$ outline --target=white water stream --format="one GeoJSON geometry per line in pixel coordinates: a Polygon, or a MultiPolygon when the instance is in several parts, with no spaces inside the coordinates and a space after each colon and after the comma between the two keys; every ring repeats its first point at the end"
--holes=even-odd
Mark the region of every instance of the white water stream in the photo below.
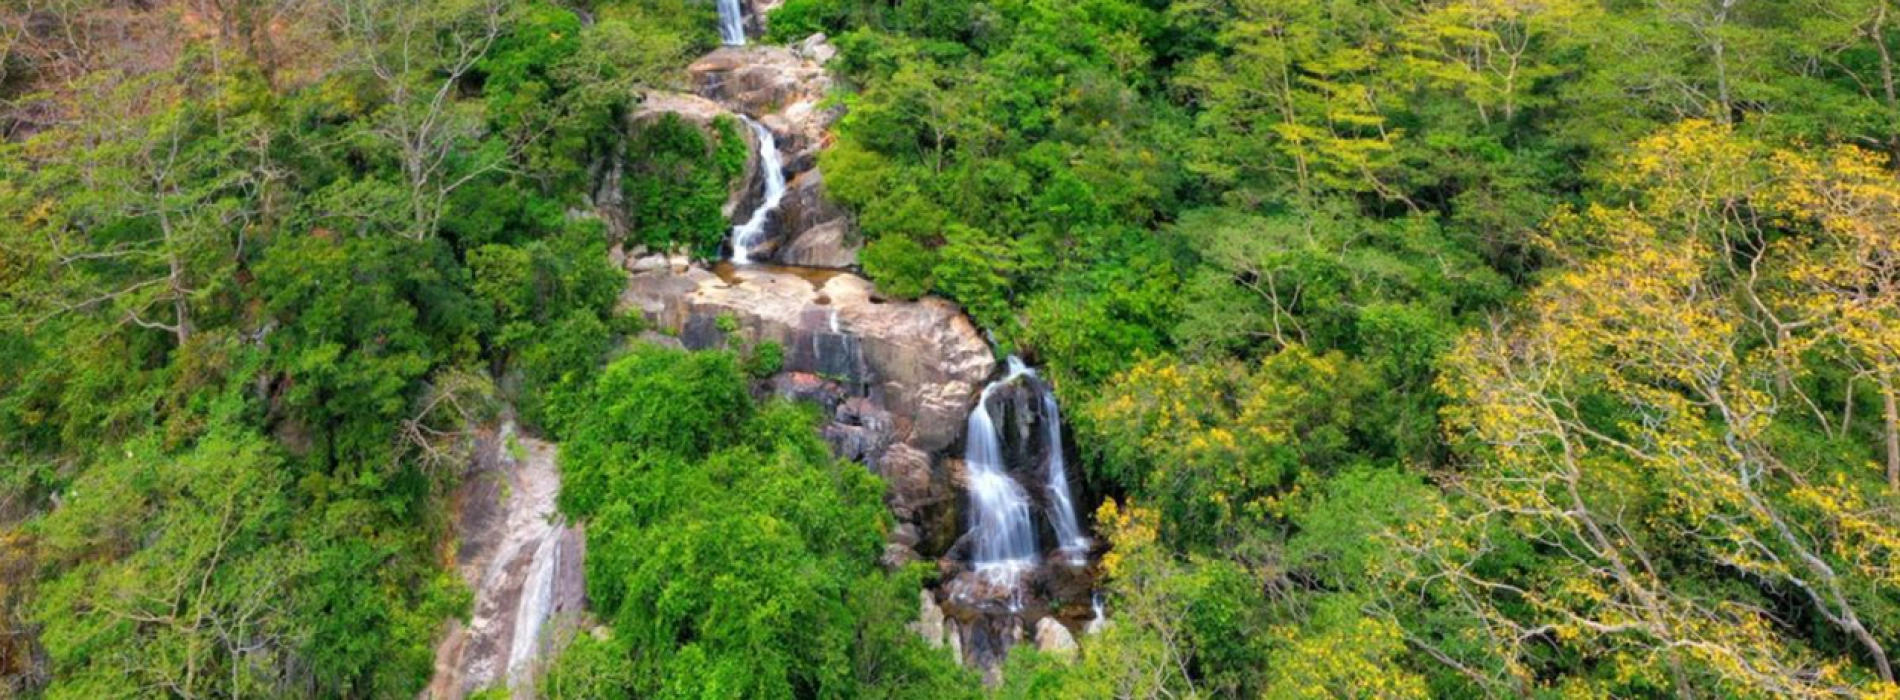
{"type": "Polygon", "coordinates": [[[741,46],[746,44],[746,35],[744,27],[744,19],[739,0],[716,0],[716,5],[719,17],[719,27],[722,40],[725,45],[732,46],[741,46]]]}
{"type": "MultiPolygon", "coordinates": [[[[1042,393],[1044,408],[1044,428],[1048,452],[1046,468],[1047,480],[1045,485],[1050,505],[1048,514],[1057,535],[1060,548],[1068,555],[1069,563],[1077,565],[1086,564],[1087,553],[1091,544],[1080,528],[1071,498],[1063,447],[1059,406],[1052,389],[1045,388],[1042,393]]],[[[1029,376],[1036,376],[1033,370],[1025,370],[1029,376]]],[[[1011,357],[1012,362],[1021,362],[1011,357]]]]}
{"type": "MultiPolygon", "coordinates": [[[[1035,567],[1039,557],[1031,505],[1023,486],[1008,473],[1000,431],[989,411],[988,401],[998,387],[1039,376],[1018,358],[1010,356],[1005,376],[985,387],[968,419],[965,455],[972,510],[969,524],[974,538],[973,563],[977,571],[1007,582],[1024,570],[1035,567]]],[[[1057,536],[1059,549],[1070,564],[1084,564],[1091,543],[1081,530],[1070,493],[1063,450],[1059,408],[1053,391],[1040,381],[1034,386],[1042,403],[1043,438],[1047,451],[1045,466],[1047,503],[1046,514],[1057,536]]]]}
{"type": "Polygon", "coordinates": [[[771,214],[778,209],[785,192],[786,184],[781,157],[778,151],[775,139],[770,130],[750,117],[739,117],[755,134],[759,151],[759,166],[764,177],[765,192],[761,202],[745,222],[734,227],[731,236],[731,261],[736,264],[748,264],[752,262],[750,251],[764,231],[771,214]]]}
{"type": "Polygon", "coordinates": [[[560,519],[555,517],[532,555],[531,569],[523,584],[515,617],[508,664],[508,674],[513,684],[519,686],[533,680],[533,664],[540,655],[543,629],[552,616],[557,575],[560,565],[561,542],[564,532],[560,519]]]}
{"type": "Polygon", "coordinates": [[[1038,557],[1030,505],[1026,492],[1007,472],[999,431],[988,411],[988,400],[996,389],[1022,376],[1028,370],[1012,356],[1008,375],[984,388],[968,419],[965,456],[971,505],[970,527],[975,538],[973,563],[979,573],[1010,578],[1036,564],[1038,557]]]}

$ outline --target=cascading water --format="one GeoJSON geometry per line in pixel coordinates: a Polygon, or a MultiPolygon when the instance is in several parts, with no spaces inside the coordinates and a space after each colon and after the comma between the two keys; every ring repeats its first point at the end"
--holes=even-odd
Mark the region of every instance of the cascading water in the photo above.
{"type": "Polygon", "coordinates": [[[563,531],[561,523],[557,520],[551,523],[533,555],[531,569],[523,584],[519,600],[507,671],[511,678],[520,681],[532,678],[529,667],[538,657],[542,630],[552,615],[556,574],[560,566],[560,548],[563,531]]]}
{"type": "Polygon", "coordinates": [[[582,605],[582,562],[581,533],[563,523],[555,508],[561,482],[555,446],[517,433],[513,422],[505,422],[495,435],[483,441],[472,472],[456,498],[457,566],[474,596],[467,624],[454,626],[437,647],[435,675],[424,697],[461,698],[483,688],[506,688],[513,699],[533,697],[538,674],[551,649],[559,611],[573,611],[582,605]]]}
{"type": "Polygon", "coordinates": [[[1095,591],[1091,597],[1091,604],[1092,618],[1085,625],[1084,632],[1091,635],[1100,633],[1106,629],[1108,623],[1103,602],[1103,597],[1101,591],[1095,591]]]}
{"type": "Polygon", "coordinates": [[[752,213],[748,220],[732,229],[731,240],[732,252],[731,261],[736,264],[747,264],[751,262],[750,249],[760,235],[762,235],[772,213],[777,210],[785,192],[786,184],[781,158],[773,134],[761,124],[749,117],[741,116],[741,120],[754,132],[758,143],[760,167],[764,176],[765,192],[761,203],[752,213]]]}
{"type": "Polygon", "coordinates": [[[989,413],[987,403],[995,389],[1021,377],[1027,369],[1013,358],[1007,376],[985,387],[968,419],[965,458],[972,511],[970,525],[974,539],[974,565],[979,574],[1013,580],[1016,574],[1034,566],[1038,557],[1029,501],[1023,487],[1007,474],[1000,434],[989,413]]]}
{"type": "MultiPolygon", "coordinates": [[[[1045,486],[1049,501],[1049,516],[1058,538],[1060,548],[1067,553],[1071,564],[1085,564],[1090,541],[1081,531],[1072,503],[1064,458],[1059,407],[1053,389],[1045,387],[1042,392],[1045,431],[1048,453],[1046,465],[1047,482],[1045,486]]],[[[1033,370],[1023,370],[1030,376],[1036,376],[1033,370]]],[[[1010,362],[1020,365],[1020,361],[1013,357],[1010,362]]]]}
{"type": "MultiPolygon", "coordinates": [[[[971,527],[975,537],[975,564],[978,571],[1033,566],[1038,556],[1028,499],[1021,485],[1008,475],[1002,448],[1000,431],[989,414],[988,401],[997,388],[1026,378],[1041,379],[1016,356],[1008,357],[1006,376],[985,387],[968,420],[965,461],[969,471],[970,491],[973,510],[971,527]]],[[[1085,563],[1090,541],[1081,531],[1071,498],[1062,448],[1060,413],[1053,391],[1040,382],[1037,386],[1042,404],[1046,463],[1047,514],[1056,533],[1059,549],[1067,554],[1069,563],[1085,563]]]]}
{"type": "Polygon", "coordinates": [[[739,0],[716,0],[716,5],[719,17],[721,38],[724,44],[730,46],[741,46],[746,44],[746,35],[744,27],[744,19],[739,0]]]}

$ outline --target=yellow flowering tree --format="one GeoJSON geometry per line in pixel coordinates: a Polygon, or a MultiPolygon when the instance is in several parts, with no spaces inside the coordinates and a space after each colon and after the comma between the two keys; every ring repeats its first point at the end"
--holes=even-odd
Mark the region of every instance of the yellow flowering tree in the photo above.
{"type": "Polygon", "coordinates": [[[1454,400],[1445,422],[1469,459],[1453,479],[1474,513],[1540,552],[1539,572],[1505,580],[1452,565],[1419,577],[1466,593],[1511,654],[1529,654],[1525,641],[1592,659],[1599,671],[1584,681],[1600,691],[1812,697],[1855,692],[1862,683],[1893,683],[1889,652],[1892,537],[1900,521],[1870,488],[1863,470],[1792,438],[1813,425],[1812,374],[1827,371],[1812,349],[1831,342],[1858,349],[1856,323],[1838,320],[1861,310],[1830,291],[1817,267],[1842,275],[1867,275],[1867,265],[1842,265],[1835,251],[1851,235],[1834,232],[1806,239],[1774,224],[1774,201],[1815,204],[1811,193],[1850,185],[1833,176],[1804,177],[1794,156],[1774,160],[1719,125],[1689,122],[1641,143],[1620,176],[1631,197],[1628,207],[1592,207],[1552,222],[1552,240],[1579,254],[1533,293],[1515,319],[1469,333],[1450,357],[1441,388],[1454,400]],[[1827,627],[1831,641],[1805,643],[1784,617],[1792,610],[1827,627]]]}
{"type": "Polygon", "coordinates": [[[1900,373],[1900,190],[1886,157],[1852,147],[1844,147],[1819,156],[1785,153],[1776,160],[1785,178],[1775,192],[1785,216],[1808,227],[1811,236],[1786,244],[1788,288],[1786,303],[1818,328],[1817,332],[1839,346],[1857,378],[1866,379],[1877,389],[1881,402],[1886,475],[1890,486],[1900,492],[1900,401],[1896,386],[1900,373]]]}
{"type": "Polygon", "coordinates": [[[1099,451],[1098,475],[1127,486],[1160,513],[1160,524],[1171,541],[1187,549],[1234,545],[1253,531],[1284,519],[1287,496],[1297,491],[1305,470],[1332,468],[1346,458],[1354,399],[1369,392],[1365,370],[1338,353],[1317,354],[1295,344],[1252,367],[1229,361],[1192,364],[1165,357],[1141,362],[1115,378],[1076,417],[1088,436],[1079,442],[1099,451]]]}

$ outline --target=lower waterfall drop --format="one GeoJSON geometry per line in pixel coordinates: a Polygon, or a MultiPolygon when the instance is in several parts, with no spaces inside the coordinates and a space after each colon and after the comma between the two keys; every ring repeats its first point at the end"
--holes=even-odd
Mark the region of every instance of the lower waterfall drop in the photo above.
{"type": "Polygon", "coordinates": [[[560,566],[560,548],[564,529],[563,524],[557,517],[549,527],[532,556],[531,571],[524,582],[520,595],[509,657],[507,672],[515,682],[524,682],[533,678],[531,666],[540,657],[542,632],[552,616],[557,572],[560,566]]]}
{"type": "Polygon", "coordinates": [[[1082,532],[1071,497],[1062,445],[1060,412],[1054,392],[1020,358],[1009,356],[1005,376],[985,387],[968,419],[965,460],[969,475],[969,490],[973,512],[970,525],[974,538],[974,564],[979,573],[1031,568],[1037,564],[1039,554],[1029,500],[1023,486],[1009,475],[1003,449],[1001,432],[990,413],[988,403],[997,388],[1026,379],[1034,379],[1042,410],[1042,431],[1047,453],[1043,466],[1046,473],[1047,516],[1057,537],[1057,546],[1069,565],[1085,565],[1091,541],[1082,532]]]}
{"type": "Polygon", "coordinates": [[[987,404],[995,389],[1023,376],[1027,369],[1011,357],[1010,371],[1005,377],[985,387],[968,419],[965,457],[971,506],[970,526],[974,540],[973,564],[978,573],[1002,583],[1013,583],[1016,577],[1035,566],[1038,556],[1029,500],[1025,491],[1007,472],[999,430],[990,416],[987,404]]]}
{"type": "MultiPolygon", "coordinates": [[[[1066,473],[1066,462],[1063,452],[1060,410],[1053,389],[1045,385],[1041,391],[1045,439],[1048,451],[1046,462],[1047,481],[1045,485],[1049,504],[1049,517],[1058,539],[1058,546],[1067,556],[1067,563],[1076,566],[1085,565],[1091,542],[1082,532],[1073,505],[1066,473]]],[[[1014,373],[1021,365],[1021,361],[1012,356],[1009,360],[1014,373]]],[[[1033,370],[1021,369],[1022,373],[1032,377],[1039,377],[1033,370]]]]}

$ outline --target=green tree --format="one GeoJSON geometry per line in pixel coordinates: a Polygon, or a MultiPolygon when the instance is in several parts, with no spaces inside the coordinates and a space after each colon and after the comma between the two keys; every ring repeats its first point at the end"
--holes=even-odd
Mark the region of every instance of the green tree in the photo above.
{"type": "Polygon", "coordinates": [[[48,697],[130,696],[150,692],[233,697],[287,692],[295,666],[292,654],[302,630],[286,600],[310,566],[307,552],[288,536],[292,513],[286,470],[270,443],[241,429],[221,425],[192,447],[170,455],[155,438],[128,443],[124,457],[102,461],[72,485],[66,504],[38,524],[44,562],[59,567],[60,574],[46,581],[34,612],[53,665],[48,697]]]}
{"type": "MultiPolygon", "coordinates": [[[[917,592],[915,578],[891,581],[875,567],[888,517],[881,502],[882,485],[864,469],[836,461],[813,429],[815,416],[807,409],[779,402],[755,411],[733,355],[643,348],[610,365],[592,391],[597,402],[577,421],[563,450],[563,509],[588,519],[588,588],[599,615],[613,623],[612,643],[633,671],[620,685],[636,695],[671,697],[852,695],[865,683],[900,697],[925,697],[952,673],[947,655],[922,653],[922,641],[902,628],[917,592]]],[[[578,683],[578,665],[598,663],[603,650],[590,643],[558,662],[549,683],[578,683]]]]}

